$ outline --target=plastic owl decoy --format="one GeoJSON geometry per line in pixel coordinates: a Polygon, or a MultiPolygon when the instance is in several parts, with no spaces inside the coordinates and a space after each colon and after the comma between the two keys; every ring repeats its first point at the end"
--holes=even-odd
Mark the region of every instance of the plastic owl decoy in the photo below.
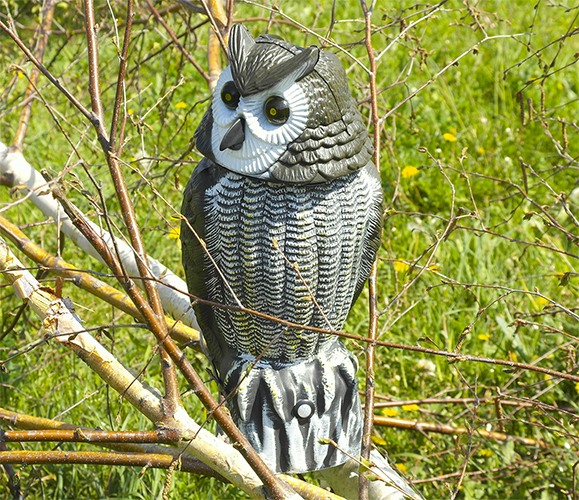
{"type": "Polygon", "coordinates": [[[196,168],[184,192],[182,235],[183,262],[190,294],[203,300],[193,302],[207,352],[215,369],[215,375],[234,421],[270,467],[279,472],[306,472],[335,466],[360,453],[362,417],[356,377],[357,360],[329,330],[341,329],[368,276],[380,242],[383,196],[379,175],[371,159],[373,149],[364,124],[348,88],[346,75],[336,55],[313,47],[301,48],[271,36],[252,37],[244,26],[236,25],[231,31],[228,50],[229,64],[219,78],[211,104],[195,134],[197,149],[205,156],[196,168]]]}

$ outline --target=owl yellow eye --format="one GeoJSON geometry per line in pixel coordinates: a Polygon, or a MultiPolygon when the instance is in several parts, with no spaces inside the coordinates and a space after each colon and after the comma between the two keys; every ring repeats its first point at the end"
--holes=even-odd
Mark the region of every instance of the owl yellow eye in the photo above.
{"type": "Polygon", "coordinates": [[[268,122],[275,125],[281,125],[287,122],[290,114],[290,110],[288,102],[284,98],[277,96],[272,96],[267,99],[264,106],[264,110],[265,116],[268,122]]]}
{"type": "Polygon", "coordinates": [[[223,102],[227,107],[231,109],[235,109],[238,105],[240,99],[240,95],[233,81],[228,81],[223,87],[221,93],[221,98],[223,102]]]}

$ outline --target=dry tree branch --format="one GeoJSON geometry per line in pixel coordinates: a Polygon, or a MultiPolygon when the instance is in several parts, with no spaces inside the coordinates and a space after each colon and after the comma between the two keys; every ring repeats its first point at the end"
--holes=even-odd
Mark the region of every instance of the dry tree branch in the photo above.
{"type": "MultiPolygon", "coordinates": [[[[164,429],[152,431],[107,431],[83,429],[47,419],[40,419],[10,412],[0,408],[0,420],[15,425],[29,425],[36,429],[42,425],[53,427],[60,423],[62,427],[43,430],[17,431],[0,431],[0,442],[43,442],[58,441],[88,443],[115,449],[118,453],[74,452],[39,452],[21,451],[0,453],[0,464],[36,464],[47,463],[143,466],[166,469],[177,462],[179,471],[196,473],[224,480],[221,476],[202,462],[190,456],[185,452],[168,448],[138,446],[145,443],[172,443],[180,438],[175,431],[164,429]]],[[[279,475],[287,482],[302,496],[310,500],[338,500],[342,498],[318,487],[288,475],[279,475]]]]}
{"type": "MultiPolygon", "coordinates": [[[[366,347],[366,365],[364,419],[361,450],[362,460],[370,460],[371,442],[373,424],[375,379],[375,370],[376,342],[378,330],[378,320],[376,279],[377,275],[377,256],[372,266],[370,275],[368,279],[369,295],[369,320],[368,337],[370,341],[366,347]]],[[[374,155],[373,159],[376,168],[380,171],[380,127],[379,123],[376,81],[376,60],[372,43],[372,17],[374,1],[369,8],[365,0],[360,0],[361,6],[365,21],[365,39],[366,49],[370,65],[369,81],[370,89],[371,116],[373,135],[374,155]]],[[[359,488],[358,495],[360,500],[368,500],[368,479],[366,474],[362,473],[359,476],[359,488]]]]}
{"type": "MultiPolygon", "coordinates": [[[[34,67],[29,78],[29,83],[26,90],[25,100],[25,104],[22,110],[17,130],[15,134],[13,146],[22,151],[25,137],[31,115],[34,91],[39,75],[39,70],[34,67]]],[[[56,0],[45,0],[42,7],[41,12],[42,22],[38,24],[34,35],[36,43],[35,57],[40,61],[42,61],[48,40],[48,35],[53,19],[55,6],[57,2],[56,0]]]]}
{"type": "Polygon", "coordinates": [[[400,107],[412,99],[423,90],[430,85],[449,69],[457,64],[462,59],[469,54],[477,50],[479,46],[491,40],[502,39],[514,39],[524,35],[520,33],[516,34],[504,35],[485,36],[453,59],[426,81],[391,108],[380,118],[380,124],[381,124],[400,107]]]}
{"type": "MultiPolygon", "coordinates": [[[[104,262],[89,240],[78,231],[64,211],[62,207],[52,194],[53,187],[58,179],[49,182],[27,162],[21,152],[8,148],[0,142],[0,178],[3,184],[23,191],[26,195],[45,215],[58,223],[59,230],[72,240],[76,245],[89,255],[103,263],[104,262]]],[[[185,282],[162,264],[149,256],[148,264],[154,277],[153,280],[158,286],[164,309],[176,319],[181,321],[186,325],[197,330],[199,329],[190,301],[185,282]]],[[[120,258],[123,267],[129,275],[134,276],[139,275],[132,247],[124,241],[112,235],[83,216],[86,224],[90,226],[100,239],[111,251],[115,251],[120,258]]]]}
{"type": "MultiPolygon", "coordinates": [[[[86,442],[111,449],[118,452],[157,455],[158,459],[149,466],[161,468],[168,468],[170,464],[179,463],[179,471],[198,473],[225,481],[217,472],[189,454],[189,448],[183,450],[153,445],[142,444],[145,439],[152,439],[153,435],[161,431],[116,432],[108,431],[96,431],[79,427],[59,421],[26,415],[10,411],[0,408],[0,422],[22,429],[33,429],[34,434],[27,439],[18,439],[16,431],[8,431],[4,433],[5,441],[15,441],[34,440],[33,436],[38,435],[40,428],[45,432],[50,431],[54,432],[53,437],[63,438],[72,434],[73,438],[76,442],[86,442]],[[86,440],[94,436],[101,438],[98,442],[94,439],[86,440]],[[113,439],[115,434],[123,441],[113,439]]],[[[282,479],[291,485],[294,490],[304,498],[311,500],[343,500],[343,498],[318,487],[291,476],[279,475],[282,479]]],[[[0,444],[3,442],[0,433],[0,444]]],[[[66,461],[62,463],[70,463],[66,461]]]]}
{"type": "Polygon", "coordinates": [[[207,82],[209,86],[211,80],[210,75],[207,74],[186,49],[179,41],[177,37],[174,32],[167,23],[166,23],[161,14],[154,6],[151,0],[146,0],[148,6],[155,18],[163,27],[175,45],[182,53],[192,65],[207,82]]]}
{"type": "Polygon", "coordinates": [[[4,442],[43,442],[60,441],[86,443],[171,443],[179,441],[181,437],[179,432],[173,429],[165,429],[161,428],[153,431],[113,431],[82,429],[61,429],[39,430],[17,431],[2,431],[1,437],[4,442]]]}
{"type": "MultiPolygon", "coordinates": [[[[95,247],[106,264],[113,272],[138,308],[142,311],[147,325],[155,335],[159,343],[163,345],[172,360],[179,369],[197,396],[228,436],[239,448],[242,454],[254,469],[257,474],[275,498],[284,498],[288,495],[286,489],[272,473],[233,422],[228,412],[219,404],[215,400],[199,375],[194,369],[181,350],[167,334],[160,323],[160,319],[152,310],[144,297],[136,288],[131,278],[124,273],[115,257],[106,246],[102,245],[98,236],[87,222],[72,204],[67,203],[62,206],[75,226],[87,240],[92,241],[95,247]]],[[[165,425],[175,425],[174,419],[183,411],[179,406],[174,414],[165,414],[165,425]]],[[[237,483],[233,483],[245,490],[246,485],[241,486],[237,483]]]]}
{"type": "Polygon", "coordinates": [[[93,115],[57,78],[53,76],[39,60],[35,56],[26,45],[19,37],[17,33],[7,26],[4,22],[0,20],[0,30],[4,31],[14,42],[24,54],[47,79],[70,101],[72,105],[90,121],[92,121],[93,115]]]}
{"type": "MultiPolygon", "coordinates": [[[[89,77],[89,91],[93,112],[96,116],[92,122],[102,147],[120,206],[123,218],[135,256],[135,260],[140,277],[151,278],[146,251],[142,239],[133,204],[120,167],[115,137],[106,132],[99,78],[98,39],[97,41],[93,0],[84,0],[85,24],[88,53],[89,77]]],[[[159,319],[163,314],[163,306],[155,283],[146,278],[143,284],[151,311],[146,308],[145,316],[147,322],[160,342],[160,353],[165,391],[163,399],[166,415],[172,416],[180,405],[180,393],[174,365],[165,350],[162,339],[168,335],[165,322],[150,322],[147,317],[150,313],[159,319]]],[[[116,132],[123,93],[127,54],[131,34],[133,11],[133,0],[128,0],[122,53],[117,80],[117,89],[110,132],[116,132]]],[[[123,280],[132,288],[130,281],[126,276],[123,280]]],[[[121,265],[120,271],[125,272],[121,265]]]]}
{"type": "Polygon", "coordinates": [[[449,0],[441,0],[435,5],[429,6],[424,10],[426,10],[426,14],[418,19],[407,24],[400,31],[390,42],[382,51],[375,56],[376,61],[380,60],[398,41],[402,39],[413,29],[422,22],[427,20],[436,14],[441,8],[449,0]]]}
{"type": "MultiPolygon", "coordinates": [[[[164,461],[171,463],[178,460],[181,466],[181,470],[187,472],[193,472],[218,478],[224,480],[216,471],[198,459],[193,457],[187,450],[165,447],[154,444],[143,444],[143,440],[140,435],[147,437],[152,433],[158,433],[159,431],[116,432],[108,431],[97,431],[80,427],[53,419],[43,418],[10,411],[0,408],[0,422],[21,429],[26,429],[35,434],[51,432],[60,433],[73,433],[77,442],[84,442],[80,437],[85,436],[93,436],[95,432],[103,436],[116,434],[119,439],[95,442],[91,440],[90,443],[119,452],[128,453],[132,452],[165,455],[170,457],[164,461]],[[130,442],[126,439],[131,437],[135,437],[130,442]]],[[[10,441],[6,436],[16,436],[15,431],[4,431],[4,442],[10,441]]],[[[175,431],[169,431],[169,435],[173,433],[175,431]]],[[[162,433],[168,431],[163,429],[162,433]]],[[[0,434],[0,444],[2,439],[0,434]]],[[[14,440],[19,442],[22,440],[14,440]]]]}
{"type": "MultiPolygon", "coordinates": [[[[133,208],[120,167],[118,160],[110,149],[109,137],[104,125],[98,78],[98,50],[96,38],[93,5],[91,0],[85,0],[85,18],[89,65],[89,84],[92,112],[88,110],[49,73],[10,29],[0,21],[0,28],[6,32],[33,62],[93,124],[107,161],[129,234],[140,276],[145,278],[144,285],[151,304],[146,301],[128,277],[113,254],[103,245],[98,233],[81,217],[77,213],[71,214],[74,218],[74,222],[88,240],[97,245],[100,255],[111,268],[135,304],[142,312],[149,327],[153,332],[162,347],[166,349],[171,359],[167,357],[163,361],[167,392],[172,395],[168,409],[170,414],[164,413],[165,424],[175,420],[180,410],[180,404],[175,400],[178,396],[178,390],[170,363],[177,365],[195,392],[232,440],[239,446],[243,455],[252,465],[274,498],[284,498],[291,494],[290,489],[278,480],[271,472],[235,426],[227,413],[213,398],[201,379],[186,359],[181,351],[167,335],[165,324],[159,320],[162,309],[147,263],[145,250],[142,243],[133,208]]],[[[234,471],[227,474],[232,481],[243,489],[255,492],[257,484],[252,480],[246,483],[247,478],[233,477],[234,471]]]]}
{"type": "Polygon", "coordinates": [[[127,370],[99,343],[87,332],[78,319],[69,309],[65,302],[41,287],[33,276],[24,267],[11,251],[4,240],[0,238],[0,269],[13,286],[17,294],[21,299],[26,301],[38,317],[42,319],[44,329],[54,336],[55,340],[71,349],[81,357],[89,366],[126,399],[154,422],[160,422],[163,416],[159,397],[135,379],[134,375],[127,370]]]}
{"type": "MultiPolygon", "coordinates": [[[[191,447],[186,450],[165,447],[153,444],[143,444],[141,434],[147,437],[152,431],[138,431],[134,432],[128,431],[97,431],[77,426],[53,419],[43,418],[10,411],[0,408],[0,422],[21,429],[26,429],[33,433],[46,432],[71,432],[75,434],[77,442],[83,442],[80,436],[89,436],[93,433],[98,433],[114,435],[115,433],[124,441],[102,440],[97,443],[90,441],[93,444],[120,452],[153,453],[163,455],[170,455],[173,460],[179,459],[187,469],[212,476],[222,478],[215,471],[189,453],[191,447]],[[130,440],[131,436],[135,439],[130,440]]],[[[173,443],[175,431],[168,431],[173,443]]]]}
{"type": "Polygon", "coordinates": [[[0,453],[0,464],[76,464],[133,466],[169,469],[176,463],[177,465],[177,470],[192,472],[199,472],[196,469],[184,467],[179,458],[166,454],[144,453],[140,453],[133,451],[128,453],[93,451],[62,451],[58,450],[46,451],[35,451],[27,450],[25,451],[8,451],[0,453]]]}
{"type": "Polygon", "coordinates": [[[510,441],[514,441],[529,446],[544,448],[551,448],[548,444],[540,440],[507,434],[502,432],[490,431],[483,429],[475,429],[451,425],[436,423],[422,422],[418,420],[412,420],[389,417],[378,415],[374,415],[374,424],[380,426],[391,427],[415,430],[422,432],[430,432],[454,435],[474,435],[503,442],[510,441]]]}
{"type": "MultiPolygon", "coordinates": [[[[42,319],[45,330],[54,335],[54,339],[74,351],[96,373],[128,401],[152,421],[165,426],[169,423],[161,397],[147,388],[117,361],[115,357],[90,335],[71,312],[65,302],[43,289],[12,253],[4,241],[0,237],[0,269],[12,284],[20,297],[28,302],[33,311],[42,319]]],[[[229,481],[256,498],[263,497],[262,484],[234,449],[202,428],[189,417],[183,408],[177,408],[171,419],[171,428],[178,432],[184,438],[192,440],[184,447],[229,481]]],[[[214,414],[225,411],[213,401],[214,414]]],[[[206,394],[202,394],[206,402],[211,396],[207,388],[201,384],[206,394]]],[[[189,366],[181,353],[183,366],[189,366]]],[[[220,421],[227,425],[227,420],[221,415],[220,421]]],[[[284,492],[279,498],[285,498],[289,496],[284,492]]],[[[235,436],[235,432],[228,429],[230,435],[235,436]]],[[[169,339],[171,344],[178,350],[173,341],[169,339]]]]}
{"type": "Polygon", "coordinates": [[[462,471],[450,473],[428,478],[414,480],[415,484],[422,484],[432,482],[442,481],[445,482],[450,479],[457,480],[461,477],[471,477],[484,476],[493,473],[501,472],[506,474],[514,472],[520,467],[531,468],[538,468],[547,461],[544,458],[543,460],[527,461],[522,461],[519,463],[498,467],[488,469],[469,471],[462,473],[462,471]]]}
{"type": "Polygon", "coordinates": [[[277,6],[273,7],[263,5],[251,0],[243,0],[243,2],[248,4],[253,5],[270,12],[270,13],[278,15],[289,23],[298,28],[303,32],[313,36],[319,40],[323,45],[332,47],[342,53],[362,68],[366,73],[370,74],[371,70],[367,67],[357,58],[350,52],[340,45],[335,42],[330,38],[325,37],[316,32],[312,29],[298,22],[297,20],[286,14],[277,6]]]}
{"type": "MultiPolygon", "coordinates": [[[[71,280],[74,284],[137,319],[144,322],[144,317],[127,296],[104,282],[90,275],[89,271],[79,270],[59,257],[51,255],[31,240],[14,225],[6,219],[0,216],[0,232],[13,243],[26,255],[34,261],[57,275],[71,280]]],[[[198,331],[182,323],[165,316],[165,321],[170,334],[176,340],[181,343],[186,343],[191,346],[199,347],[200,340],[198,331]]]]}

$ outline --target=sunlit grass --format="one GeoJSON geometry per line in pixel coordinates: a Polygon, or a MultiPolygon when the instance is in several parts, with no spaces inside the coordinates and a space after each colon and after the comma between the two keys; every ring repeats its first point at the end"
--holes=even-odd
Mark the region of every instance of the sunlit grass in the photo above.
{"type": "MultiPolygon", "coordinates": [[[[564,143],[561,121],[573,122],[578,114],[579,75],[575,64],[535,82],[543,74],[571,63],[579,46],[576,38],[567,38],[523,62],[534,51],[560,38],[571,24],[574,14],[561,6],[515,2],[481,2],[476,11],[489,36],[527,33],[521,36],[487,40],[385,120],[382,136],[381,170],[387,206],[378,275],[380,340],[522,362],[576,374],[578,322],[563,312],[554,313],[554,303],[578,311],[576,247],[577,227],[558,202],[577,187],[577,164],[561,158],[546,131],[545,122],[557,142],[564,143]]],[[[377,411],[384,416],[496,430],[544,441],[550,450],[470,436],[452,436],[376,427],[374,443],[387,451],[397,466],[412,478],[424,480],[447,474],[446,479],[418,484],[426,498],[447,498],[462,477],[460,498],[568,498],[577,450],[575,415],[579,408],[579,386],[571,381],[474,362],[449,363],[444,357],[381,347],[377,348],[377,401],[450,397],[469,401],[452,404],[406,404],[377,411]],[[496,405],[497,395],[526,406],[496,405]]],[[[127,90],[127,121],[122,158],[148,251],[178,273],[182,272],[173,216],[179,208],[182,190],[200,154],[190,148],[194,130],[207,105],[208,87],[177,50],[168,45],[163,31],[140,9],[134,34],[127,90]],[[153,192],[157,191],[169,201],[169,207],[153,192]]],[[[153,426],[105,386],[79,359],[49,342],[24,353],[42,334],[41,324],[28,310],[0,345],[2,361],[22,350],[0,373],[0,402],[12,410],[102,429],[149,429],[153,426]]],[[[63,183],[69,197],[94,218],[99,189],[113,221],[122,224],[108,174],[92,128],[43,78],[38,85],[53,114],[39,101],[35,103],[24,152],[29,161],[52,176],[70,167],[63,183]],[[81,161],[57,126],[55,119],[78,151],[81,161]],[[86,166],[97,185],[83,171],[86,166]]],[[[377,76],[382,116],[484,37],[462,3],[450,1],[433,16],[420,22],[380,58],[377,76]]],[[[31,466],[18,469],[24,491],[32,498],[159,498],[168,473],[149,469],[79,466],[31,466]]],[[[63,294],[74,301],[79,315],[108,348],[152,386],[162,387],[153,337],[128,319],[65,282],[63,294]]],[[[53,34],[45,58],[50,70],[88,106],[86,50],[82,35],[53,34]]],[[[376,6],[373,42],[379,54],[404,27],[426,15],[426,5],[398,1],[376,6]]],[[[361,9],[353,2],[336,2],[331,39],[367,66],[361,9]]],[[[240,493],[218,481],[176,472],[169,490],[171,498],[244,498],[240,493]]],[[[105,27],[100,38],[105,114],[110,120],[117,64],[108,8],[104,3],[98,13],[105,27]]],[[[3,212],[52,253],[59,250],[55,227],[33,225],[43,216],[26,201],[3,212]]],[[[279,1],[280,10],[324,38],[332,21],[330,0],[299,7],[295,2],[279,1]]],[[[0,104],[0,140],[9,144],[14,135],[27,80],[16,72],[16,81],[0,104]]],[[[205,64],[207,29],[190,30],[202,17],[187,18],[180,9],[166,17],[198,62],[205,64]]],[[[364,117],[368,115],[368,75],[355,60],[339,52],[364,117]]],[[[0,73],[0,90],[8,86],[15,72],[31,70],[8,40],[0,44],[0,68],[23,67],[0,73]]],[[[247,25],[255,36],[266,29],[271,12],[241,1],[236,8],[236,18],[262,18],[247,25]]],[[[366,290],[347,320],[346,331],[364,335],[368,326],[366,290]]],[[[292,25],[273,22],[271,31],[303,46],[320,42],[292,25]]],[[[20,303],[8,288],[0,288],[0,320],[5,329],[20,303]]],[[[72,34],[83,29],[82,15],[72,6],[57,8],[56,17],[72,34]]],[[[67,242],[62,250],[63,257],[80,268],[106,271],[67,242]]],[[[20,24],[33,28],[37,18],[29,5],[17,15],[17,2],[7,2],[20,24]]],[[[572,159],[579,154],[576,128],[568,127],[567,152],[572,159]]],[[[206,415],[192,394],[184,398],[192,415],[201,421],[206,415]]],[[[360,380],[364,377],[363,345],[347,342],[361,361],[360,380]]],[[[1,211],[16,200],[4,189],[0,189],[1,211]]],[[[206,365],[201,355],[187,351],[194,365],[203,373],[206,365]]],[[[7,495],[6,481],[0,480],[0,495],[7,495]]],[[[578,201],[568,200],[576,218],[578,201]]],[[[50,274],[45,284],[55,285],[50,274]]]]}

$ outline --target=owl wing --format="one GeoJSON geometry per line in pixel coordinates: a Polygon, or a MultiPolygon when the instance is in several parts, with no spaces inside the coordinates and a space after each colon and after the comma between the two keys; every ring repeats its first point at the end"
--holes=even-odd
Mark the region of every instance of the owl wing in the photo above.
{"type": "MultiPolygon", "coordinates": [[[[184,218],[181,222],[182,261],[189,293],[201,299],[208,299],[205,271],[206,251],[203,244],[205,237],[204,202],[205,192],[215,184],[221,176],[221,169],[209,159],[204,158],[195,169],[185,189],[181,211],[184,218]]],[[[208,352],[206,353],[212,361],[219,360],[226,361],[232,354],[231,349],[227,346],[217,325],[213,309],[211,306],[197,302],[194,306],[197,318],[202,331],[202,336],[208,352]]]]}
{"type": "Polygon", "coordinates": [[[363,247],[363,251],[358,272],[358,276],[352,303],[352,307],[363,289],[365,283],[369,276],[381,242],[381,236],[383,224],[383,219],[384,205],[380,174],[378,170],[372,162],[369,162],[364,168],[370,176],[376,180],[376,189],[372,198],[372,204],[369,211],[367,230],[363,247]]]}

